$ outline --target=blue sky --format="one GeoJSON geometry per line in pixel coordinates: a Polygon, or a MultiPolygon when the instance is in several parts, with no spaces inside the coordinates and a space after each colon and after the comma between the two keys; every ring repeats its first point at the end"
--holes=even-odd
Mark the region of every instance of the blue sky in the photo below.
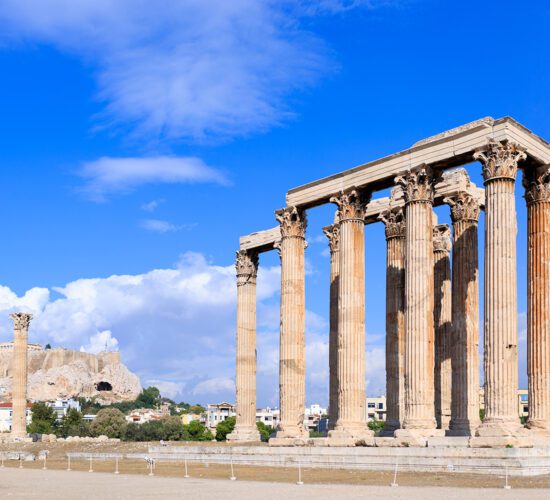
{"type": "MultiPolygon", "coordinates": [[[[481,117],[510,115],[542,137],[550,137],[549,107],[550,53],[547,32],[550,8],[546,2],[397,0],[197,1],[162,2],[119,0],[4,0],[0,5],[0,186],[0,223],[3,231],[0,341],[11,338],[8,311],[24,308],[34,311],[33,340],[95,351],[106,343],[121,350],[123,357],[145,384],[154,383],[175,398],[203,402],[233,399],[235,290],[232,265],[239,235],[275,226],[273,211],[283,206],[287,189],[405,148],[420,139],[481,117]]],[[[321,207],[310,212],[307,288],[308,402],[327,402],[328,262],[326,243],[320,228],[332,220],[333,207],[321,207]]],[[[367,388],[371,394],[384,391],[384,275],[385,243],[381,224],[366,228],[367,388]]],[[[259,287],[258,359],[258,404],[277,404],[278,257],[263,255],[259,287]]],[[[525,210],[518,185],[518,249],[520,337],[524,336],[525,288],[525,210]]],[[[480,184],[479,167],[473,164],[472,178],[480,184]]],[[[438,209],[441,222],[448,221],[448,210],[438,209]]]]}

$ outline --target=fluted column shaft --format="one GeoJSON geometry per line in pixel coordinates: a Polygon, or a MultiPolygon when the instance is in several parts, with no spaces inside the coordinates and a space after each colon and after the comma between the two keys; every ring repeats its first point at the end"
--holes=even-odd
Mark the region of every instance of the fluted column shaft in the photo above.
{"type": "Polygon", "coordinates": [[[339,247],[340,231],[339,220],[332,225],[323,229],[329,240],[330,254],[330,304],[329,327],[329,408],[328,412],[329,426],[329,430],[334,429],[338,416],[338,330],[338,311],[339,289],[340,263],[340,252],[339,247]]]}
{"type": "Polygon", "coordinates": [[[12,419],[11,436],[19,438],[27,436],[26,425],[27,393],[27,375],[28,359],[27,355],[28,345],[28,330],[32,315],[24,313],[15,313],[10,316],[14,322],[14,347],[13,370],[12,403],[12,419]]]}
{"type": "Polygon", "coordinates": [[[365,301],[364,212],[368,197],[360,191],[352,189],[331,200],[339,206],[340,234],[340,268],[338,314],[338,418],[334,430],[329,433],[329,437],[359,438],[373,434],[366,426],[365,403],[366,396],[365,387],[365,301]]]}
{"type": "Polygon", "coordinates": [[[482,160],[485,183],[486,207],[485,232],[485,285],[484,296],[485,308],[484,359],[485,387],[485,420],[476,433],[482,436],[491,435],[500,436],[519,428],[519,421],[517,408],[518,369],[517,340],[517,286],[516,263],[516,235],[517,231],[514,189],[518,160],[525,158],[525,154],[517,150],[516,145],[490,142],[484,151],[476,153],[475,158],[482,160]]]}
{"type": "Polygon", "coordinates": [[[448,430],[451,417],[451,393],[452,377],[451,354],[451,317],[452,311],[450,252],[450,230],[448,225],[439,225],[434,228],[434,316],[435,340],[435,412],[437,428],[448,430]]]}
{"type": "Polygon", "coordinates": [[[258,264],[258,254],[240,250],[237,254],[236,266],[237,276],[237,339],[236,362],[236,423],[235,430],[227,436],[228,441],[253,441],[260,440],[260,436],[256,426],[256,283],[258,264]]]}
{"type": "Polygon", "coordinates": [[[403,188],[406,202],[405,279],[405,413],[402,428],[407,429],[431,430],[436,428],[434,404],[434,327],[433,306],[434,302],[433,225],[432,217],[433,203],[433,189],[431,172],[426,167],[408,172],[405,176],[396,179],[403,188]]]}
{"type": "Polygon", "coordinates": [[[380,218],[385,223],[386,229],[387,252],[386,283],[386,419],[384,427],[384,433],[391,434],[401,427],[404,410],[404,393],[405,389],[404,374],[404,346],[405,338],[404,333],[405,273],[405,225],[402,207],[382,214],[380,218]]]}
{"type": "Polygon", "coordinates": [[[453,334],[452,363],[453,367],[452,384],[452,417],[450,425],[451,434],[472,436],[480,423],[479,410],[479,295],[478,272],[478,230],[477,226],[480,213],[479,202],[467,193],[460,193],[444,200],[451,206],[451,216],[453,223],[453,261],[452,272],[453,308],[452,312],[453,324],[453,334]]]}
{"type": "Polygon", "coordinates": [[[277,437],[282,438],[307,437],[308,433],[304,425],[305,403],[305,269],[304,265],[305,235],[306,224],[305,213],[295,208],[287,208],[277,212],[277,218],[281,226],[280,256],[281,260],[281,311],[280,334],[280,420],[277,437]]]}
{"type": "Polygon", "coordinates": [[[527,309],[528,389],[529,413],[528,428],[550,430],[550,165],[533,170],[524,173],[528,214],[528,304],[527,309]]]}

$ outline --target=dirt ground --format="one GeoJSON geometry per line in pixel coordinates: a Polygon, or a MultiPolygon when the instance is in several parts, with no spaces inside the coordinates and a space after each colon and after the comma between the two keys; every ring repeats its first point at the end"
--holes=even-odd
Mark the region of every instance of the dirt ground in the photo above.
{"type": "MultiPolygon", "coordinates": [[[[77,443],[32,443],[17,445],[0,445],[0,451],[28,451],[37,455],[42,450],[49,450],[46,466],[49,470],[66,470],[68,464],[66,453],[71,452],[94,453],[147,453],[148,445],[157,443],[89,443],[85,444],[77,443]]],[[[446,472],[442,473],[420,473],[398,472],[397,483],[401,486],[427,487],[476,488],[503,488],[505,481],[504,475],[483,475],[446,472]]],[[[393,482],[393,471],[367,471],[328,469],[314,469],[304,468],[301,472],[302,481],[307,484],[337,484],[386,486],[393,482]]],[[[262,467],[235,465],[233,474],[241,481],[263,481],[278,483],[297,483],[299,471],[295,468],[271,467],[262,467]]],[[[231,475],[230,466],[225,464],[204,464],[188,461],[188,474],[193,478],[227,480],[231,475]]],[[[531,477],[510,477],[509,482],[513,489],[522,488],[535,489],[550,488],[550,475],[531,477]]],[[[184,474],[184,462],[157,462],[154,476],[183,478],[184,474]]],[[[147,477],[149,472],[145,460],[119,460],[119,471],[121,475],[135,474],[147,477]]],[[[5,460],[4,465],[6,469],[17,469],[22,465],[23,469],[34,470],[41,470],[45,463],[41,460],[20,463],[16,460],[5,460]]],[[[111,473],[115,472],[115,459],[102,460],[94,459],[92,465],[93,471],[111,473]]],[[[71,471],[89,471],[90,461],[71,459],[71,471]]],[[[214,443],[204,443],[203,446],[221,446],[214,443]]]]}

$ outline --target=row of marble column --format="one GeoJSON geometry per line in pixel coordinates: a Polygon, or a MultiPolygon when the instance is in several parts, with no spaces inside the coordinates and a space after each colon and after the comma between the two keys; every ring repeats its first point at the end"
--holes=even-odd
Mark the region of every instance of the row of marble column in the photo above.
{"type": "MultiPolygon", "coordinates": [[[[380,217],[386,225],[387,253],[386,363],[387,377],[387,408],[386,435],[405,433],[428,436],[446,431],[450,435],[507,436],[522,433],[517,413],[518,361],[517,357],[516,216],[514,190],[518,163],[527,157],[515,144],[491,142],[474,156],[482,163],[485,186],[485,301],[484,340],[485,420],[479,420],[479,325],[477,227],[481,206],[465,191],[443,200],[450,206],[453,229],[452,245],[448,226],[433,226],[434,174],[428,166],[418,167],[395,179],[404,192],[404,208],[394,207],[380,217]],[[452,274],[449,260],[452,246],[452,274]]],[[[351,188],[330,199],[338,208],[334,224],[325,229],[331,247],[330,373],[329,438],[359,440],[372,436],[365,422],[365,306],[364,218],[370,192],[351,188]]],[[[529,427],[550,429],[550,166],[524,168],[528,217],[528,331],[529,427]]],[[[280,420],[277,439],[304,438],[305,378],[305,285],[304,261],[306,213],[292,206],[276,212],[282,233],[278,247],[281,259],[280,420]]],[[[238,289],[237,360],[237,427],[230,439],[247,440],[258,435],[255,426],[255,285],[258,255],[241,250],[237,258],[238,289]]]]}

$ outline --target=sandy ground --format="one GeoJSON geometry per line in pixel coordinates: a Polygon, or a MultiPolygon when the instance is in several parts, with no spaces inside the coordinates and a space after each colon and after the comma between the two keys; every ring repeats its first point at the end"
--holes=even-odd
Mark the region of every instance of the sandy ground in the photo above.
{"type": "Polygon", "coordinates": [[[26,469],[0,468],[0,498],[81,499],[124,499],[175,498],[214,499],[218,498],[233,499],[275,499],[286,498],[291,499],[313,498],[317,499],[344,498],[439,499],[452,500],[456,499],[473,498],[482,492],[484,499],[547,499],[550,494],[549,490],[493,489],[482,490],[471,488],[425,487],[398,486],[393,488],[386,486],[331,485],[308,484],[300,485],[279,483],[217,480],[152,477],[144,475],[117,475],[107,473],[26,469]]]}
{"type": "MultiPolygon", "coordinates": [[[[51,444],[34,443],[22,445],[0,445],[0,451],[11,451],[22,450],[29,451],[37,455],[40,450],[49,450],[50,454],[47,461],[47,471],[42,471],[43,461],[23,462],[21,471],[17,460],[6,460],[4,469],[0,469],[1,478],[12,473],[20,474],[26,471],[30,474],[61,473],[63,478],[68,474],[83,472],[87,474],[90,467],[89,460],[71,460],[71,472],[67,472],[66,452],[119,453],[146,453],[150,443],[88,444],[65,443],[51,444]]],[[[497,488],[501,494],[506,480],[502,475],[465,474],[448,472],[440,473],[411,473],[399,472],[397,479],[400,492],[405,487],[435,487],[444,490],[448,488],[462,488],[461,498],[466,497],[466,488],[497,488]]],[[[393,473],[388,471],[367,471],[330,469],[314,469],[304,468],[302,472],[302,480],[307,485],[335,486],[340,485],[376,486],[387,487],[393,480],[393,473]]],[[[271,467],[259,467],[238,465],[234,467],[234,474],[237,478],[237,482],[247,481],[277,483],[294,486],[299,477],[297,468],[271,467]]],[[[148,476],[147,464],[142,460],[120,460],[119,465],[120,476],[114,476],[115,460],[93,460],[92,466],[95,473],[89,477],[99,477],[99,473],[108,473],[107,477],[119,478],[125,476],[124,481],[140,481],[144,478],[155,479],[148,476]]],[[[207,464],[188,462],[188,472],[191,478],[185,482],[200,480],[219,480],[225,487],[233,483],[228,480],[231,475],[230,465],[224,464],[207,464]]],[[[550,475],[531,477],[509,477],[509,483],[515,492],[519,489],[529,489],[536,494],[547,488],[544,497],[550,498],[550,475]]],[[[183,479],[184,473],[184,462],[158,462],[155,471],[155,477],[183,479]]],[[[256,488],[265,488],[261,484],[256,488]]]]}

